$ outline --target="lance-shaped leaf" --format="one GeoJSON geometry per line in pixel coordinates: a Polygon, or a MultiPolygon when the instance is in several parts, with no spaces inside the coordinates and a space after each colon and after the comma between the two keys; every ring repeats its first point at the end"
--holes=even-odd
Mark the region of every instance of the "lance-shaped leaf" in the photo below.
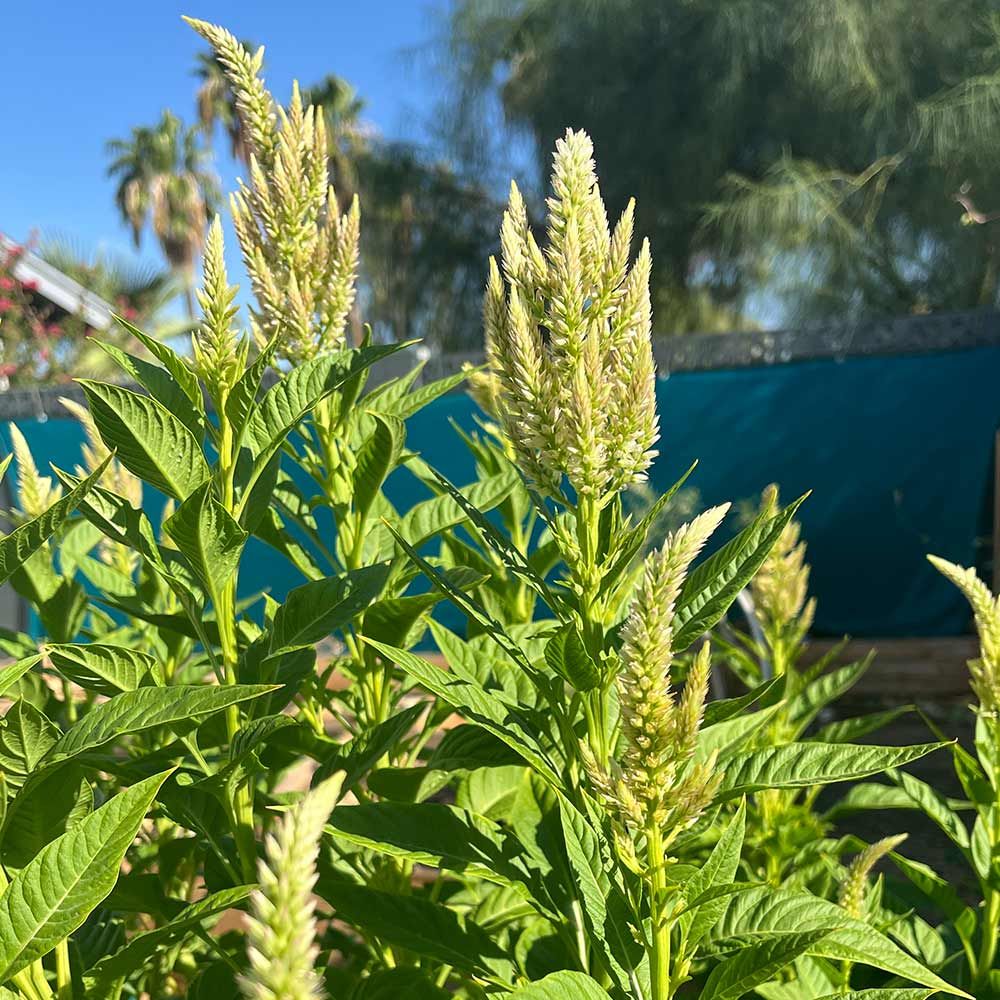
{"type": "Polygon", "coordinates": [[[196,409],[203,412],[204,402],[198,378],[188,365],[187,361],[165,344],[143,332],[123,318],[116,316],[116,321],[143,345],[157,361],[159,361],[185,394],[196,409]]]}
{"type": "Polygon", "coordinates": [[[407,347],[408,343],[397,344],[342,351],[318,357],[293,369],[266,392],[254,410],[247,432],[247,440],[255,454],[255,468],[262,468],[280,447],[291,430],[328,395],[379,360],[407,347]]]}
{"type": "Polygon", "coordinates": [[[121,736],[160,726],[169,726],[203,718],[236,704],[262,696],[276,689],[274,685],[238,685],[222,686],[200,685],[179,685],[168,688],[149,687],[123,693],[92,708],[85,716],[62,735],[51,748],[45,759],[45,766],[71,758],[95,749],[121,736]]]}
{"type": "Polygon", "coordinates": [[[601,954],[603,963],[620,990],[627,991],[631,980],[641,960],[641,951],[628,926],[629,907],[621,890],[609,878],[605,869],[607,849],[602,850],[599,834],[570,802],[564,798],[560,801],[560,816],[567,857],[576,885],[577,898],[581,904],[588,933],[601,954]]]}
{"type": "Polygon", "coordinates": [[[211,482],[206,481],[187,498],[164,524],[164,530],[173,540],[206,590],[216,601],[227,583],[236,571],[248,535],[211,493],[211,482]]]}
{"type": "Polygon", "coordinates": [[[461,492],[443,476],[432,470],[434,476],[439,484],[455,501],[462,509],[483,544],[494,551],[502,562],[513,575],[522,580],[556,611],[561,603],[552,593],[542,577],[538,575],[522,553],[461,492]]]}
{"type": "MultiPolygon", "coordinates": [[[[463,522],[467,516],[464,508],[449,492],[415,504],[402,518],[397,527],[400,534],[410,545],[418,548],[430,538],[463,522]]],[[[460,493],[470,504],[483,513],[489,512],[505,500],[521,480],[515,470],[511,468],[503,472],[480,480],[473,484],[463,487],[460,493]]]]}
{"type": "Polygon", "coordinates": [[[386,522],[397,541],[410,558],[441,592],[447,596],[460,608],[482,626],[485,631],[507,655],[517,663],[529,677],[534,677],[535,670],[517,642],[507,633],[502,624],[495,619],[478,601],[459,587],[455,586],[451,579],[421,556],[399,533],[394,526],[386,522]]]}
{"type": "Polygon", "coordinates": [[[806,954],[832,931],[825,929],[793,933],[769,939],[744,948],[735,956],[717,965],[712,971],[701,994],[700,1000],[739,1000],[748,994],[756,987],[768,981],[802,954],[806,954]]]}
{"type": "Polygon", "coordinates": [[[131,380],[143,386],[151,396],[160,402],[190,430],[199,441],[204,437],[204,410],[195,404],[171,374],[163,367],[133,356],[114,345],[99,341],[98,345],[131,380]]]}
{"type": "Polygon", "coordinates": [[[817,1000],[927,1000],[939,991],[920,989],[903,989],[888,988],[884,989],[870,989],[827,995],[817,1000]]]}
{"type": "Polygon", "coordinates": [[[698,905],[697,900],[714,889],[733,883],[737,873],[745,834],[746,820],[746,804],[744,800],[716,844],[706,862],[684,886],[684,893],[689,909],[684,915],[683,920],[686,927],[685,938],[693,949],[709,931],[726,909],[728,902],[724,897],[708,899],[698,905]]]}
{"type": "Polygon", "coordinates": [[[109,455],[94,472],[75,485],[72,490],[37,517],[20,526],[0,540],[0,583],[6,582],[20,566],[54,534],[75,511],[103,474],[110,459],[109,455]]]}
{"type": "Polygon", "coordinates": [[[277,336],[262,349],[253,362],[246,369],[230,391],[226,399],[225,409],[227,417],[234,431],[234,446],[237,453],[240,449],[253,413],[264,374],[270,363],[277,345],[277,336]]]}
{"type": "Polygon", "coordinates": [[[967,993],[951,985],[923,966],[884,935],[864,922],[850,917],[842,907],[805,892],[761,886],[733,896],[726,912],[713,932],[713,940],[729,951],[772,938],[821,930],[831,931],[810,948],[811,954],[837,961],[846,961],[869,965],[900,977],[914,984],[939,990],[954,996],[969,997],[967,993]]]}
{"type": "Polygon", "coordinates": [[[353,502],[362,524],[367,518],[373,503],[387,477],[397,465],[405,439],[405,428],[401,420],[375,411],[372,415],[375,423],[374,429],[357,454],[357,462],[353,475],[353,502]]]}
{"type": "Polygon", "coordinates": [[[402,669],[428,690],[459,711],[469,719],[491,732],[534,767],[541,776],[553,784],[558,784],[558,770],[539,744],[526,709],[508,703],[479,685],[470,683],[455,677],[439,667],[409,652],[362,637],[365,642],[402,669]]]}
{"type": "Polygon", "coordinates": [[[0,771],[9,789],[19,789],[36,770],[44,757],[52,748],[59,736],[58,728],[27,701],[19,699],[9,708],[0,727],[0,771]]]}
{"type": "Polygon", "coordinates": [[[115,981],[142,968],[148,960],[163,948],[183,939],[226,911],[240,905],[251,893],[253,886],[238,886],[211,894],[187,906],[171,920],[153,930],[136,935],[123,947],[113,954],[101,959],[86,975],[87,998],[102,1000],[115,981]]]}
{"type": "Polygon", "coordinates": [[[321,879],[316,892],[332,906],[339,917],[392,944],[504,985],[509,985],[515,976],[513,960],[489,934],[471,920],[465,919],[450,908],[413,895],[398,895],[352,884],[321,879]]]}
{"type": "Polygon", "coordinates": [[[33,860],[15,875],[0,899],[0,981],[5,981],[50,951],[83,923],[92,910],[109,894],[117,879],[121,862],[160,787],[170,771],[142,781],[116,796],[43,849],[33,860]]]}
{"type": "Polygon", "coordinates": [[[34,654],[0,668],[0,697],[43,658],[40,654],[34,654]]]}
{"type": "Polygon", "coordinates": [[[546,643],[544,653],[545,661],[553,671],[567,681],[578,691],[588,691],[598,686],[601,679],[597,666],[587,650],[577,627],[574,623],[567,623],[557,630],[546,643]]]}
{"type": "Polygon", "coordinates": [[[88,400],[96,426],[108,447],[115,450],[118,458],[131,472],[175,499],[182,501],[210,476],[210,472],[200,444],[188,427],[155,399],[122,387],[88,380],[79,380],[88,400]]]}
{"type": "Polygon", "coordinates": [[[675,614],[675,631],[672,643],[675,650],[684,650],[718,623],[741,591],[755,574],[805,498],[803,496],[772,517],[763,512],[748,527],[692,571],[682,587],[675,614]]]}
{"type": "Polygon", "coordinates": [[[62,676],[89,691],[108,696],[137,689],[149,679],[162,683],[158,663],[152,656],[129,647],[98,643],[88,644],[46,644],[45,652],[53,666],[62,676]]]}
{"type": "Polygon", "coordinates": [[[270,651],[272,655],[280,651],[315,644],[348,624],[381,594],[389,573],[389,564],[376,564],[317,581],[311,581],[290,591],[284,603],[275,614],[270,631],[270,651]]]}
{"type": "Polygon", "coordinates": [[[553,973],[538,981],[519,988],[510,994],[510,1000],[609,1000],[609,994],[594,980],[584,973],[569,971],[562,971],[553,973]]]}
{"type": "Polygon", "coordinates": [[[769,788],[797,788],[863,778],[908,764],[948,744],[934,743],[905,747],[860,746],[804,742],[735,754],[723,762],[724,775],[719,792],[719,798],[726,799],[769,788]]]}
{"type": "Polygon", "coordinates": [[[436,399],[450,392],[464,382],[467,376],[465,372],[459,372],[420,386],[416,389],[403,394],[396,392],[375,395],[377,389],[363,400],[365,407],[372,411],[377,410],[383,413],[405,420],[436,399]]]}
{"type": "Polygon", "coordinates": [[[499,824],[460,808],[435,802],[403,803],[385,801],[338,807],[331,815],[327,829],[346,842],[366,847],[383,854],[466,874],[501,884],[518,886],[526,884],[527,876],[508,856],[509,846],[499,824]]]}

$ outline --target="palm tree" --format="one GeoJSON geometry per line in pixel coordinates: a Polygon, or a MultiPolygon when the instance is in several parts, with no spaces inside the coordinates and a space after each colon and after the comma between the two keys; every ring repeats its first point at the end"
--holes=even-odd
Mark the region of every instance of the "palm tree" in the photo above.
{"type": "Polygon", "coordinates": [[[161,121],[151,127],[133,127],[130,138],[110,140],[106,148],[112,160],[107,173],[118,180],[115,198],[123,220],[130,226],[136,247],[140,245],[143,231],[149,223],[167,261],[183,283],[189,314],[194,315],[194,266],[203,246],[205,228],[218,200],[218,183],[214,173],[205,164],[208,154],[199,141],[197,128],[187,128],[171,111],[164,111],[161,121]]]}

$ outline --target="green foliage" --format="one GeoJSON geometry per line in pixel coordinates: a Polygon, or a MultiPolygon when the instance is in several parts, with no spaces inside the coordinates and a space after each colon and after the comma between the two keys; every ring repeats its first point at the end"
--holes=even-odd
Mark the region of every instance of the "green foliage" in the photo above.
{"type": "MultiPolygon", "coordinates": [[[[108,352],[136,387],[87,380],[85,472],[45,477],[19,438],[16,528],[0,541],[2,574],[37,611],[44,636],[3,635],[14,662],[0,669],[0,989],[21,1000],[116,1000],[128,996],[352,997],[656,1000],[837,995],[911,1000],[932,991],[984,1000],[995,985],[995,739],[984,712],[977,759],[953,747],[959,778],[979,818],[970,831],[949,803],[902,769],[945,742],[909,747],[857,746],[845,730],[811,731],[817,712],[855,680],[861,668],[797,670],[802,610],[781,586],[781,569],[802,570],[786,542],[796,507],[768,502],[752,524],[706,558],[700,554],[728,508],[713,508],[647,544],[676,488],[641,518],[629,512],[624,490],[649,467],[655,435],[646,264],[629,265],[628,221],[614,235],[605,227],[585,136],[569,134],[557,160],[549,246],[543,251],[521,227],[516,194],[505,224],[504,267],[489,280],[495,319],[514,310],[488,374],[498,421],[461,438],[475,460],[477,480],[458,489],[406,447],[406,419],[458,384],[454,378],[417,386],[418,371],[368,388],[370,368],[404,345],[347,347],[329,331],[354,293],[347,271],[332,305],[329,288],[294,291],[330,255],[332,216],[301,216],[315,228],[290,246],[268,207],[317,172],[314,111],[277,109],[259,78],[260,61],[221,29],[195,24],[217,47],[252,156],[236,225],[243,252],[261,255],[254,323],[276,333],[254,358],[248,332],[235,330],[218,226],[214,227],[193,362],[136,330],[152,361],[108,352]],[[898,841],[832,844],[812,805],[819,786],[886,773],[898,787],[859,785],[838,805],[841,811],[913,800],[949,832],[984,886],[985,910],[966,906],[932,871],[894,855],[902,873],[946,911],[941,930],[896,909],[870,869],[898,841]],[[742,590],[756,581],[771,635],[786,644],[775,679],[755,672],[752,645],[729,643],[748,693],[708,703],[713,634],[742,590]],[[238,598],[239,573],[252,537],[299,570],[302,582],[283,597],[238,598]],[[581,420],[545,441],[511,441],[512,413],[534,404],[536,425],[567,404],[581,420]],[[822,829],[818,845],[767,854],[768,810],[784,824],[799,815],[822,829]],[[520,396],[518,335],[526,333],[540,360],[538,399],[520,396]],[[428,493],[411,511],[396,511],[385,489],[409,475],[428,493]],[[141,506],[144,486],[167,492],[170,508],[154,523],[141,506]],[[445,599],[466,621],[454,632],[430,617],[445,599]],[[632,421],[586,421],[593,405],[614,405],[632,421]],[[572,277],[585,234],[588,295],[572,277]],[[556,345],[535,337],[544,318],[559,320],[556,345]],[[301,357],[303,363],[263,376],[274,357],[301,357]],[[545,382],[554,372],[574,379],[570,396],[545,382]],[[529,287],[534,310],[520,316],[518,298],[529,287]],[[275,176],[253,168],[259,151],[275,176]]],[[[973,590],[985,638],[976,690],[994,692],[996,602],[973,590]]]]}

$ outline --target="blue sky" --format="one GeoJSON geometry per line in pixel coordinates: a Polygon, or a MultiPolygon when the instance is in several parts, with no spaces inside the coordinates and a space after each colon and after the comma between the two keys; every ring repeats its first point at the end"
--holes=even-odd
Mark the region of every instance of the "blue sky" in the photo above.
{"type": "MultiPolygon", "coordinates": [[[[67,236],[84,248],[131,252],[130,236],[120,222],[113,202],[113,184],[106,176],[105,140],[127,135],[131,126],[153,123],[167,106],[190,123],[194,117],[194,55],[203,44],[179,18],[184,13],[224,24],[238,36],[266,45],[267,82],[281,100],[287,99],[294,76],[305,84],[333,71],[353,83],[367,103],[365,117],[385,135],[419,141],[427,136],[440,85],[432,72],[430,41],[440,33],[440,7],[421,0],[331,0],[289,4],[264,0],[140,0],[82,3],[76,0],[5,4],[0,42],[0,64],[5,80],[4,140],[0,146],[0,230],[21,241],[33,230],[67,236]]],[[[218,142],[223,190],[230,190],[235,175],[223,140],[218,142]]],[[[154,242],[147,238],[140,253],[143,260],[161,262],[154,242]]]]}

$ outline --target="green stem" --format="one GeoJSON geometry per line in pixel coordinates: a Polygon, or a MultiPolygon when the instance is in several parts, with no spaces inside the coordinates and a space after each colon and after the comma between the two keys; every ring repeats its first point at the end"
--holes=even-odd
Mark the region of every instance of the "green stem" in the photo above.
{"type": "Polygon", "coordinates": [[[68,939],[64,939],[57,945],[55,953],[56,963],[57,1000],[73,1000],[73,992],[68,943],[68,939]]]}
{"type": "Polygon", "coordinates": [[[647,824],[646,834],[650,887],[650,906],[652,941],[652,952],[650,958],[650,1000],[670,1000],[673,994],[671,979],[671,926],[666,916],[667,888],[662,835],[658,824],[653,820],[647,824]]]}
{"type": "MultiPolygon", "coordinates": [[[[237,572],[231,578],[214,598],[221,650],[224,684],[232,686],[238,683],[238,663],[239,655],[236,618],[237,572]]],[[[231,806],[236,844],[240,859],[243,878],[250,882],[256,880],[256,844],[254,832],[253,791],[249,781],[240,781],[234,791],[231,806]]],[[[236,518],[235,487],[235,458],[232,428],[225,411],[226,398],[223,394],[219,404],[220,429],[219,458],[223,508],[236,518]]],[[[241,720],[239,705],[230,705],[225,714],[228,741],[231,755],[234,739],[240,728],[241,720]]]]}
{"type": "Polygon", "coordinates": [[[996,957],[1000,927],[1000,893],[993,889],[986,889],[986,910],[983,922],[980,950],[976,968],[975,986],[981,989],[988,984],[996,957]]]}

